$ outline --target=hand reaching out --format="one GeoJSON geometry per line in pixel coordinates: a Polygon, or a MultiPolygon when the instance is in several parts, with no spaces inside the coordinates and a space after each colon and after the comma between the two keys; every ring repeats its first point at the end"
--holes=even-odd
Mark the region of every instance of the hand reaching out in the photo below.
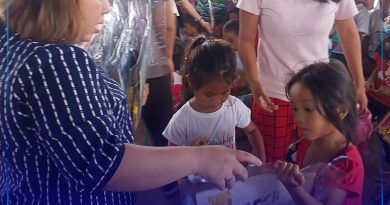
{"type": "Polygon", "coordinates": [[[305,181],[304,175],[299,171],[299,169],[298,165],[292,163],[284,162],[286,161],[281,161],[277,160],[273,165],[274,168],[280,181],[287,187],[285,188],[293,188],[298,187],[303,185],[305,181]]]}
{"type": "Polygon", "coordinates": [[[226,188],[230,188],[235,184],[236,179],[244,181],[248,178],[248,174],[246,168],[240,163],[245,162],[253,164],[259,166],[263,163],[260,160],[251,154],[243,151],[230,149],[222,146],[202,146],[198,148],[199,150],[199,160],[197,166],[197,173],[203,177],[208,181],[214,183],[222,190],[226,188]]]}

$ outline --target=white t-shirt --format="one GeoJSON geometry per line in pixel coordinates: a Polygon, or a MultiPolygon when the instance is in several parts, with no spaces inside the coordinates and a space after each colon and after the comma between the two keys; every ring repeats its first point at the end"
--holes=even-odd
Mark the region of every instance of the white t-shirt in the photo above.
{"type": "Polygon", "coordinates": [[[353,0],[342,0],[338,3],[331,2],[327,3],[322,3],[316,0],[239,0],[237,7],[248,12],[259,16],[259,24],[258,26],[260,42],[258,48],[258,61],[260,77],[261,82],[269,96],[275,98],[287,101],[284,90],[285,84],[294,73],[301,69],[305,65],[319,60],[328,59],[328,36],[335,19],[340,20],[346,19],[354,16],[357,12],[356,6],[353,0]]]}
{"type": "Polygon", "coordinates": [[[249,108],[245,106],[241,100],[233,96],[229,96],[228,100],[224,102],[220,109],[212,113],[201,113],[193,109],[188,102],[175,113],[163,133],[164,136],[171,142],[177,145],[185,145],[190,146],[200,144],[200,141],[206,141],[213,145],[223,145],[230,148],[235,148],[235,127],[244,128],[248,126],[251,120],[250,118],[251,112],[249,108]]]}

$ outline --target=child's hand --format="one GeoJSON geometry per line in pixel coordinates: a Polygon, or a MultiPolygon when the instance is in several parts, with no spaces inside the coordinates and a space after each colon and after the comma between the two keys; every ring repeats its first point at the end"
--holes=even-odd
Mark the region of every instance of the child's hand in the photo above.
{"type": "Polygon", "coordinates": [[[374,80],[371,79],[373,78],[369,78],[366,82],[365,84],[365,88],[368,90],[375,90],[375,85],[374,80]]]}
{"type": "Polygon", "coordinates": [[[390,86],[384,86],[379,89],[374,91],[376,92],[380,95],[382,96],[389,97],[390,95],[390,86]]]}
{"type": "Polygon", "coordinates": [[[303,185],[305,181],[304,176],[299,170],[299,169],[298,165],[291,163],[290,163],[283,161],[277,160],[273,165],[274,168],[280,181],[288,188],[293,188],[298,187],[303,185]]]}

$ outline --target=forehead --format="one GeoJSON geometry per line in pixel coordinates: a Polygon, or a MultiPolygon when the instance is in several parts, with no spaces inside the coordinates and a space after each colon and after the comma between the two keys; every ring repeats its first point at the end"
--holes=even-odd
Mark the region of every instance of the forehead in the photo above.
{"type": "Polygon", "coordinates": [[[307,86],[302,83],[299,82],[292,85],[288,93],[291,101],[294,102],[313,102],[314,100],[311,91],[307,86]]]}
{"type": "Polygon", "coordinates": [[[199,91],[215,93],[224,92],[230,89],[231,84],[227,82],[227,81],[222,78],[219,78],[211,82],[207,82],[202,85],[199,90],[199,91]]]}

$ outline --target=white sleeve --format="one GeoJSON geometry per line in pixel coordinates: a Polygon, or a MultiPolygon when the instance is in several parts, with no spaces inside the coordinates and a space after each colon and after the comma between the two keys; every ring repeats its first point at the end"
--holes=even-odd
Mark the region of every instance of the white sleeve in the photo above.
{"type": "Polygon", "coordinates": [[[237,122],[236,126],[240,128],[244,128],[248,126],[250,124],[251,120],[251,111],[240,99],[233,97],[236,99],[232,101],[234,104],[237,115],[237,122]]]}
{"type": "Polygon", "coordinates": [[[176,5],[175,1],[171,0],[172,5],[172,9],[173,13],[177,16],[180,16],[176,5]]]}
{"type": "Polygon", "coordinates": [[[368,10],[363,10],[363,11],[358,13],[354,18],[357,28],[357,29],[360,33],[364,33],[366,35],[370,34],[369,33],[370,22],[370,18],[368,10]]]}
{"type": "Polygon", "coordinates": [[[263,0],[239,0],[237,4],[237,6],[238,8],[248,12],[259,16],[260,15],[261,7],[260,8],[261,2],[263,0]]]}
{"type": "Polygon", "coordinates": [[[352,17],[356,15],[358,12],[356,5],[354,0],[340,0],[338,7],[338,9],[336,13],[335,18],[337,20],[344,20],[352,17]]]}
{"type": "Polygon", "coordinates": [[[162,134],[169,141],[176,145],[182,146],[186,145],[186,138],[185,119],[185,115],[182,114],[181,110],[180,108],[173,116],[165,129],[162,134]]]}

